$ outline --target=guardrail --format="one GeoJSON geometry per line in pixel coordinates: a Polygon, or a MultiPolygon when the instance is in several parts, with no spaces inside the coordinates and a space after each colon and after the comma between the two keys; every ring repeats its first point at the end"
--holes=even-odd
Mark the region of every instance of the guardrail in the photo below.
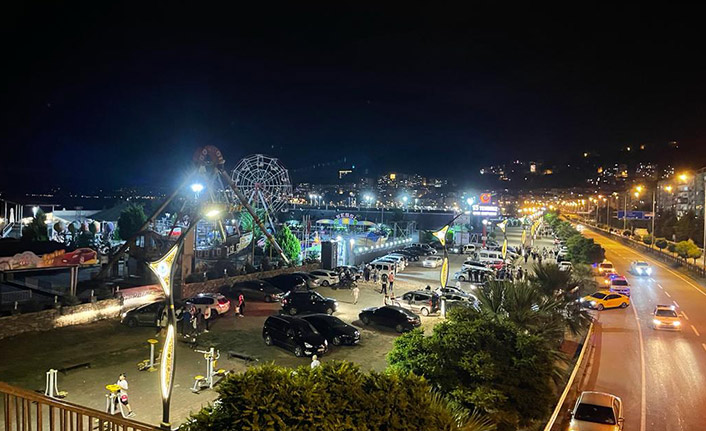
{"type": "Polygon", "coordinates": [[[0,304],[19,302],[26,302],[32,299],[32,290],[19,290],[21,291],[0,292],[0,304]]]}
{"type": "Polygon", "coordinates": [[[566,411],[565,405],[575,399],[579,390],[578,386],[574,384],[576,379],[579,374],[583,376],[587,362],[587,353],[589,349],[593,347],[593,341],[592,337],[594,332],[594,323],[592,322],[589,327],[581,350],[578,358],[563,392],[559,399],[555,408],[547,424],[543,431],[559,431],[565,428],[567,416],[561,417],[560,414],[566,411]]]}
{"type": "Polygon", "coordinates": [[[696,265],[689,262],[668,252],[663,251],[657,248],[653,248],[643,243],[621,235],[617,235],[598,227],[588,224],[586,226],[595,231],[607,237],[620,242],[628,246],[636,249],[666,263],[681,266],[699,277],[706,278],[706,270],[700,265],[696,265]]]}
{"type": "Polygon", "coordinates": [[[70,403],[0,382],[0,395],[3,407],[0,426],[3,431],[84,431],[96,430],[103,431],[159,431],[157,427],[70,403]]]}
{"type": "Polygon", "coordinates": [[[11,232],[13,228],[15,223],[14,222],[10,222],[2,228],[2,238],[4,238],[11,232]]]}

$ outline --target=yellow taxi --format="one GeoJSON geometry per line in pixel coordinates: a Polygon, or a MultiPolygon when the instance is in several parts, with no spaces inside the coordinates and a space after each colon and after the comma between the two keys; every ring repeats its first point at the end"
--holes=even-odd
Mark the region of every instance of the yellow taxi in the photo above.
{"type": "Polygon", "coordinates": [[[592,308],[600,311],[606,308],[625,308],[630,305],[630,297],[618,293],[612,292],[599,291],[584,297],[579,300],[582,306],[592,308]]]}
{"type": "Polygon", "coordinates": [[[670,305],[657,305],[654,310],[652,324],[653,329],[681,330],[681,321],[675,307],[670,305]]]}

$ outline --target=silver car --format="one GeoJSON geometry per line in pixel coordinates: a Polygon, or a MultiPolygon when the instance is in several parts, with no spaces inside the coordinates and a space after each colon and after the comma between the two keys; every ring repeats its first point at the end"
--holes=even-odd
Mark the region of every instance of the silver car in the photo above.
{"type": "Polygon", "coordinates": [[[340,280],[339,274],[337,272],[330,270],[315,270],[310,272],[310,274],[316,277],[320,281],[320,285],[325,287],[333,285],[338,284],[340,280]]]}

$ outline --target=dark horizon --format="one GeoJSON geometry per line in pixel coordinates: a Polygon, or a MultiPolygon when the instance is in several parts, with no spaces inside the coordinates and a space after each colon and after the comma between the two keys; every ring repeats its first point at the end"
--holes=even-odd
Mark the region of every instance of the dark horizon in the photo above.
{"type": "Polygon", "coordinates": [[[353,164],[374,174],[395,171],[451,178],[463,184],[478,181],[478,168],[517,159],[566,163],[586,151],[608,155],[625,146],[661,147],[676,140],[683,155],[675,161],[691,168],[706,162],[706,89],[698,13],[688,10],[653,10],[613,7],[569,14],[568,10],[544,11],[530,8],[504,11],[478,6],[438,11],[416,8],[280,6],[269,10],[226,9],[197,11],[186,8],[129,8],[118,5],[73,9],[56,6],[21,6],[7,14],[3,35],[8,43],[4,70],[2,186],[61,184],[65,187],[91,185],[104,188],[137,185],[171,186],[198,146],[218,145],[231,167],[243,156],[260,152],[280,158],[297,182],[335,176],[335,170],[353,164]]]}

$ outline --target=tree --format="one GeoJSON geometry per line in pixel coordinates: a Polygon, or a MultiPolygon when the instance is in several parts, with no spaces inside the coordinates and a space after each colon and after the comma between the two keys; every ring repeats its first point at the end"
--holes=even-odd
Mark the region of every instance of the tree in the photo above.
{"type": "Polygon", "coordinates": [[[651,245],[653,241],[653,236],[649,234],[648,234],[642,237],[642,239],[643,243],[647,245],[651,245]]]}
{"type": "Polygon", "coordinates": [[[668,243],[666,239],[664,238],[657,238],[655,241],[655,245],[658,249],[662,250],[668,246],[668,243]]]}
{"type": "Polygon", "coordinates": [[[570,237],[567,241],[568,254],[568,258],[574,263],[591,264],[603,261],[605,256],[605,250],[600,245],[595,243],[593,239],[586,238],[579,234],[570,237]]]}
{"type": "Polygon", "coordinates": [[[122,210],[118,220],[118,229],[121,239],[127,241],[135,235],[144,224],[147,219],[142,205],[133,203],[129,205],[124,209],[122,210]]]}
{"type": "Polygon", "coordinates": [[[674,231],[677,241],[693,240],[699,247],[703,241],[702,235],[703,231],[703,218],[696,215],[696,213],[692,210],[690,210],[679,219],[674,227],[674,231]]]}
{"type": "Polygon", "coordinates": [[[569,284],[571,279],[570,271],[561,271],[556,264],[544,263],[546,264],[538,264],[534,265],[533,272],[528,279],[546,295],[551,295],[557,291],[563,291],[570,288],[569,284]]]}
{"type": "Polygon", "coordinates": [[[551,381],[556,365],[553,357],[540,337],[519,328],[512,322],[502,319],[488,319],[475,310],[457,308],[450,312],[447,320],[436,325],[431,336],[426,336],[417,329],[398,338],[388,356],[391,370],[399,372],[410,372],[424,377],[455,405],[468,411],[478,411],[487,416],[496,424],[499,431],[507,431],[529,426],[535,421],[544,419],[551,409],[554,399],[551,381]]]}
{"type": "MultiPolygon", "coordinates": [[[[281,229],[274,235],[277,242],[282,249],[285,255],[293,263],[298,263],[300,260],[301,246],[300,242],[292,232],[287,225],[283,225],[281,229]]],[[[266,245],[267,251],[272,246],[268,241],[266,245]]]]}
{"type": "Polygon", "coordinates": [[[410,430],[491,431],[491,426],[476,417],[468,417],[450,407],[448,402],[432,392],[427,382],[422,378],[409,373],[397,372],[382,373],[361,371],[359,366],[346,362],[331,361],[323,363],[315,369],[303,365],[295,370],[270,364],[251,368],[242,373],[230,374],[216,387],[220,397],[217,402],[196,413],[181,427],[182,431],[231,431],[250,430],[337,431],[410,430]]]}
{"type": "Polygon", "coordinates": [[[701,250],[698,247],[693,241],[681,241],[676,244],[675,248],[675,252],[681,257],[686,260],[690,258],[694,259],[694,263],[702,254],[701,250]]]}
{"type": "Polygon", "coordinates": [[[38,209],[35,215],[30,223],[22,229],[22,240],[35,241],[48,241],[48,229],[46,223],[46,216],[44,212],[40,209],[38,209]]]}
{"type": "Polygon", "coordinates": [[[671,238],[674,233],[674,228],[678,221],[675,212],[671,209],[666,209],[663,213],[659,214],[655,220],[655,233],[660,236],[671,238]]]}

